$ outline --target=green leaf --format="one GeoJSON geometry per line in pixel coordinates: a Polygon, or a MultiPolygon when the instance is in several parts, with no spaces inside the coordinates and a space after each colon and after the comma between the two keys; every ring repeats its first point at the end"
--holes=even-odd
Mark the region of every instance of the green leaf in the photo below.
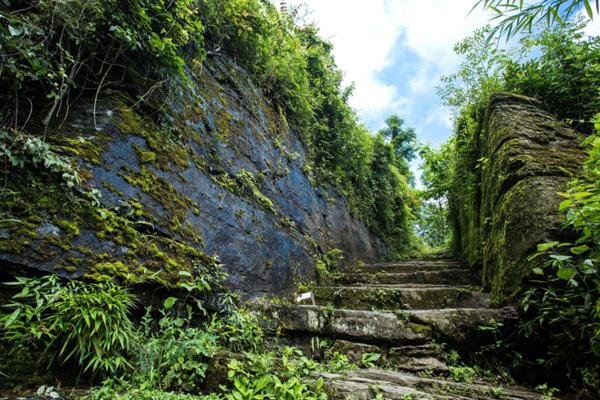
{"type": "Polygon", "coordinates": [[[559,206],[559,211],[562,211],[572,206],[573,205],[573,201],[569,199],[565,199],[567,200],[562,201],[559,206]]]}
{"type": "Polygon", "coordinates": [[[164,308],[167,310],[171,309],[175,304],[177,301],[178,300],[174,297],[168,297],[164,302],[164,308]]]}
{"type": "Polygon", "coordinates": [[[559,244],[559,242],[555,241],[551,242],[548,242],[540,244],[538,244],[537,249],[538,252],[543,252],[553,248],[559,244]]]}
{"type": "Polygon", "coordinates": [[[542,268],[533,268],[532,272],[537,275],[544,275],[544,272],[542,268]]]}
{"type": "Polygon", "coordinates": [[[570,249],[571,253],[575,254],[576,255],[580,255],[590,250],[589,246],[585,245],[581,245],[581,246],[574,247],[570,249]]]}
{"type": "Polygon", "coordinates": [[[23,30],[20,28],[15,27],[9,24],[8,26],[9,32],[13,37],[21,36],[23,34],[23,30]]]}
{"type": "Polygon", "coordinates": [[[566,281],[570,281],[577,273],[577,269],[566,267],[568,268],[563,268],[559,269],[556,275],[559,278],[566,281]]]}
{"type": "Polygon", "coordinates": [[[589,1],[590,0],[584,0],[583,2],[585,6],[586,11],[590,19],[593,20],[594,16],[593,10],[589,1]]]}

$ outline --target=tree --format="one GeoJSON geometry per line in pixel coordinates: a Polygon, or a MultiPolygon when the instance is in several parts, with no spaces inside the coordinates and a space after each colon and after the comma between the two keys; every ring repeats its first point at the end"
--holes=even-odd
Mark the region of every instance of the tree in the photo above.
{"type": "Polygon", "coordinates": [[[532,33],[534,25],[543,23],[548,27],[558,24],[563,25],[565,21],[575,18],[583,9],[591,21],[595,15],[600,14],[600,0],[591,1],[589,0],[538,0],[534,2],[526,2],[522,0],[478,0],[473,9],[481,6],[485,9],[493,11],[496,15],[492,19],[501,21],[492,29],[489,37],[498,36],[504,36],[508,40],[513,36],[524,31],[532,33]]]}
{"type": "Polygon", "coordinates": [[[433,247],[440,247],[449,243],[450,235],[450,230],[448,224],[448,194],[451,188],[453,180],[453,156],[454,142],[452,139],[438,149],[434,149],[429,146],[422,146],[418,152],[423,161],[421,179],[425,189],[420,193],[421,203],[418,224],[418,232],[422,236],[426,243],[433,247]]]}
{"type": "Polygon", "coordinates": [[[381,134],[387,139],[389,140],[393,147],[396,157],[402,158],[408,162],[412,161],[416,155],[416,131],[412,128],[404,127],[404,120],[395,115],[392,115],[386,119],[386,127],[381,130],[381,134]]]}

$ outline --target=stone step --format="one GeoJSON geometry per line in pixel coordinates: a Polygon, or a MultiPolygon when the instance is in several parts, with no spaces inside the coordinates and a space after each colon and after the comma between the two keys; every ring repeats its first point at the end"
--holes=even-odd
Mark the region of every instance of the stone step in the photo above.
{"type": "Polygon", "coordinates": [[[297,332],[311,335],[372,343],[381,343],[399,345],[425,343],[430,341],[435,337],[451,343],[463,344],[473,339],[480,326],[488,324],[491,320],[502,321],[515,317],[514,309],[466,308],[427,310],[404,310],[395,312],[337,309],[331,307],[276,304],[264,306],[258,313],[264,327],[269,331],[297,332]]]}
{"type": "Polygon", "coordinates": [[[446,260],[442,261],[420,261],[410,260],[408,261],[403,261],[379,263],[369,264],[354,268],[355,271],[362,272],[379,272],[398,273],[420,271],[432,271],[448,269],[461,269],[468,270],[468,265],[462,262],[446,260]]]}
{"type": "Polygon", "coordinates": [[[448,371],[447,365],[441,361],[443,354],[440,347],[430,343],[419,345],[415,345],[395,347],[387,347],[341,340],[335,340],[334,344],[326,351],[325,358],[328,360],[334,357],[336,353],[345,355],[351,363],[361,366],[366,366],[363,358],[370,354],[375,354],[379,355],[379,359],[372,364],[388,369],[407,371],[416,373],[427,371],[431,373],[441,374],[448,371]]]}
{"type": "Polygon", "coordinates": [[[359,286],[330,286],[320,287],[314,290],[316,303],[322,305],[331,304],[337,308],[360,309],[379,309],[384,310],[407,309],[461,308],[474,308],[487,307],[489,303],[489,296],[479,291],[466,286],[434,285],[419,285],[415,286],[399,285],[370,285],[366,284],[359,286]]]}
{"type": "Polygon", "coordinates": [[[405,284],[409,283],[420,284],[438,284],[455,285],[480,284],[480,280],[467,270],[463,269],[444,269],[432,271],[420,271],[396,273],[384,272],[352,272],[341,274],[336,280],[336,284],[347,285],[360,284],[364,283],[375,284],[384,284],[388,285],[395,284],[405,284]]]}
{"type": "Polygon", "coordinates": [[[405,373],[370,369],[337,374],[327,373],[320,373],[314,375],[323,379],[325,383],[325,390],[331,400],[369,400],[374,399],[379,395],[388,400],[425,399],[491,400],[500,398],[514,400],[537,400],[541,398],[540,394],[523,388],[507,386],[503,387],[493,386],[479,382],[475,383],[461,383],[440,379],[425,378],[405,373]]]}

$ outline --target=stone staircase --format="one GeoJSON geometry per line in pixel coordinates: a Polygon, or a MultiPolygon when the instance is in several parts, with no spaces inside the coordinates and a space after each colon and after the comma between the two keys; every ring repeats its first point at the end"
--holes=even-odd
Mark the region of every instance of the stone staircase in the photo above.
{"type": "Polygon", "coordinates": [[[315,352],[315,338],[328,341],[329,346],[324,353],[326,359],[337,352],[343,354],[358,364],[366,353],[380,353],[377,369],[364,369],[338,374],[320,374],[325,380],[325,386],[333,399],[373,399],[377,398],[409,400],[424,399],[540,399],[539,395],[520,388],[500,388],[483,383],[457,383],[443,378],[448,371],[441,342],[449,346],[475,349],[484,336],[479,328],[493,321],[505,323],[517,317],[513,308],[490,308],[487,296],[478,284],[480,279],[462,263],[447,259],[415,260],[361,266],[340,275],[330,284],[313,288],[315,304],[268,304],[262,312],[265,327],[272,332],[277,332],[280,340],[315,352]]]}

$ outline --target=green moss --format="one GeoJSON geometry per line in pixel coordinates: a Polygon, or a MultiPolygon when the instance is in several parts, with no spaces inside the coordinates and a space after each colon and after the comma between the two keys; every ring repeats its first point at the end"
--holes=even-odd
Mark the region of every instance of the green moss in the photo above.
{"type": "MultiPolygon", "coordinates": [[[[124,179],[130,184],[139,188],[162,205],[169,214],[165,217],[165,221],[171,230],[175,233],[179,233],[188,239],[191,238],[197,243],[202,243],[202,238],[195,228],[188,224],[184,223],[187,211],[197,208],[197,204],[187,197],[178,193],[176,189],[169,182],[158,176],[147,167],[143,165],[139,172],[121,173],[124,179]]],[[[145,214],[142,205],[135,200],[131,204],[135,211],[136,215],[141,216],[145,214]]]]}
{"type": "Polygon", "coordinates": [[[60,227],[67,231],[70,235],[77,236],[81,233],[80,232],[77,221],[73,220],[69,220],[64,219],[56,221],[56,225],[60,227]]]}
{"type": "Polygon", "coordinates": [[[173,136],[157,126],[154,122],[147,118],[144,118],[137,112],[123,102],[118,105],[119,130],[122,134],[139,136],[145,138],[150,151],[143,150],[139,145],[136,149],[142,163],[154,163],[159,169],[166,170],[173,170],[174,168],[185,169],[189,167],[189,158],[187,148],[182,144],[178,143],[173,140],[173,136]]]}
{"type": "Polygon", "coordinates": [[[110,139],[109,135],[101,133],[96,133],[90,137],[73,137],[73,134],[62,132],[49,136],[49,140],[54,146],[56,150],[75,157],[81,158],[99,166],[102,161],[101,155],[107,148],[108,143],[110,139]]]}
{"type": "Polygon", "coordinates": [[[238,180],[243,186],[245,190],[249,192],[256,201],[264,208],[273,213],[277,213],[273,203],[271,199],[270,199],[262,193],[258,187],[255,175],[254,175],[248,171],[241,169],[236,176],[238,180]]]}
{"type": "MultiPolygon", "coordinates": [[[[178,284],[180,271],[195,272],[194,261],[206,266],[214,265],[216,261],[197,248],[172,239],[145,234],[135,229],[134,223],[109,209],[95,207],[86,200],[75,197],[56,184],[44,184],[24,178],[11,180],[9,189],[18,195],[4,199],[5,208],[0,228],[9,230],[8,238],[0,240],[0,252],[11,254],[20,259],[43,264],[54,263],[54,270],[70,273],[84,271],[88,279],[105,280],[117,278],[129,283],[153,280],[170,287],[178,284]],[[83,230],[96,233],[97,238],[105,244],[112,243],[113,250],[98,252],[96,243],[90,248],[83,244],[73,245],[73,239],[83,230]],[[43,222],[61,227],[62,231],[58,236],[51,233],[42,236],[36,232],[43,222]]],[[[143,205],[133,200],[134,209],[140,209],[143,205]]],[[[149,190],[158,189],[144,181],[149,190]]],[[[190,236],[190,232],[185,234],[187,240],[190,236]]]]}
{"type": "Polygon", "coordinates": [[[431,327],[424,325],[410,322],[408,325],[409,329],[416,333],[421,334],[430,335],[431,333],[431,327]]]}
{"type": "Polygon", "coordinates": [[[134,148],[139,158],[141,163],[150,163],[155,162],[157,158],[156,153],[155,153],[151,151],[146,151],[136,144],[134,144],[134,148]]]}

